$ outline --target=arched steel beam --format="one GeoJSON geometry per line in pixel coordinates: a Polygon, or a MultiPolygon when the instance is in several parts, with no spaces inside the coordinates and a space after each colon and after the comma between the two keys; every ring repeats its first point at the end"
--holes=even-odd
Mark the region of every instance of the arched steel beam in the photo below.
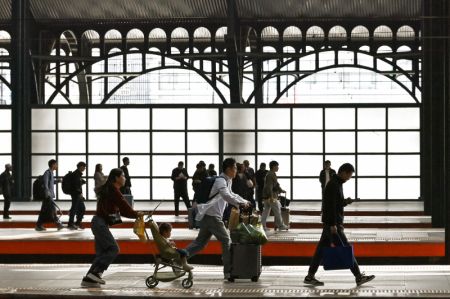
{"type": "MultiPolygon", "coordinates": [[[[66,100],[68,103],[72,105],[72,103],[69,97],[64,93],[60,90],[57,92],[62,95],[66,100]]],[[[56,85],[46,79],[45,82],[52,86],[56,91],[56,85]]]]}
{"type": "Polygon", "coordinates": [[[302,80],[321,71],[322,71],[335,68],[358,68],[376,72],[377,73],[382,75],[390,79],[399,85],[414,99],[416,103],[420,103],[414,93],[408,89],[403,83],[392,77],[384,74],[380,71],[373,70],[373,69],[365,66],[355,65],[339,65],[337,66],[329,66],[322,68],[318,69],[315,73],[307,74],[300,76],[297,78],[283,89],[280,93],[275,99],[273,103],[274,104],[276,104],[281,97],[292,87],[302,80]]]}
{"type": "MultiPolygon", "coordinates": [[[[274,74],[281,71],[282,68],[304,57],[314,54],[316,55],[321,53],[328,52],[335,52],[344,51],[363,54],[373,57],[374,59],[378,59],[384,62],[393,67],[393,69],[398,70],[401,74],[406,76],[418,90],[421,91],[420,86],[414,84],[414,80],[409,74],[409,73],[404,70],[393,63],[389,60],[384,58],[379,58],[372,56],[367,52],[355,50],[349,51],[348,49],[336,50],[331,50],[323,49],[325,50],[307,52],[303,53],[297,57],[288,59],[272,70],[262,79],[260,84],[255,88],[249,96],[245,103],[250,103],[255,94],[258,90],[263,88],[263,86],[268,80],[272,79],[274,74]]],[[[373,68],[367,68],[370,70],[376,72],[380,72],[373,68]]],[[[336,68],[340,66],[339,64],[336,64],[331,67],[336,68]]],[[[360,66],[359,64],[355,64],[352,66],[356,67],[360,66]]],[[[263,60],[270,60],[274,58],[267,58],[263,60]]],[[[318,72],[319,69],[317,69],[313,72],[318,72]]]]}
{"type": "Polygon", "coordinates": [[[105,97],[101,103],[101,104],[105,104],[111,97],[115,92],[127,83],[140,76],[146,74],[156,71],[160,70],[171,69],[181,69],[193,71],[195,72],[208,82],[216,92],[222,100],[225,105],[227,103],[225,98],[218,88],[212,84],[212,80],[211,80],[205,75],[198,71],[197,69],[193,68],[182,67],[174,66],[163,66],[165,67],[160,67],[149,69],[144,70],[139,76],[131,76],[127,78],[121,82],[110,91],[105,97]]]}

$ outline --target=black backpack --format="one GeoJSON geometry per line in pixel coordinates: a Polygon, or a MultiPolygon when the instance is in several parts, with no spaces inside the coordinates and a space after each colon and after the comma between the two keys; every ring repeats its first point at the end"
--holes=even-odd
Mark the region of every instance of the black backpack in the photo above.
{"type": "Polygon", "coordinates": [[[32,187],[33,199],[34,200],[36,201],[45,199],[46,195],[45,193],[45,189],[43,177],[42,175],[39,175],[33,183],[32,187]]]}
{"type": "Polygon", "coordinates": [[[198,204],[202,204],[206,203],[217,195],[218,195],[219,192],[211,196],[210,195],[213,186],[216,179],[219,178],[225,179],[225,178],[218,176],[210,176],[212,177],[207,177],[203,179],[199,186],[194,194],[194,201],[198,204]]]}
{"type": "Polygon", "coordinates": [[[73,184],[73,173],[74,172],[70,171],[63,177],[62,184],[62,190],[64,194],[71,195],[73,192],[74,187],[73,184]]]}

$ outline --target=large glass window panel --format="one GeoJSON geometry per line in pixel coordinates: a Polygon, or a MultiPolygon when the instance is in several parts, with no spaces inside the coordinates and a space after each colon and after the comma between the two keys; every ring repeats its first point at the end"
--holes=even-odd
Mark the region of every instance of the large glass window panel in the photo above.
{"type": "Polygon", "coordinates": [[[326,155],[325,158],[325,160],[329,160],[331,163],[331,168],[333,168],[337,173],[340,166],[345,163],[349,163],[353,165],[355,167],[356,173],[358,173],[358,169],[356,169],[355,164],[355,156],[353,155],[326,155]]]}
{"type": "Polygon", "coordinates": [[[291,192],[291,187],[290,183],[291,179],[289,178],[278,178],[278,183],[279,183],[281,188],[285,191],[286,191],[286,195],[290,200],[291,192]]]}
{"type": "Polygon", "coordinates": [[[223,128],[226,130],[251,130],[255,129],[255,110],[249,108],[243,109],[239,109],[223,109],[223,128]]]}
{"type": "Polygon", "coordinates": [[[320,108],[294,108],[293,111],[293,129],[308,130],[319,130],[323,129],[323,110],[320,108]]]}
{"type": "Polygon", "coordinates": [[[323,155],[293,155],[293,176],[319,176],[320,172],[323,168],[323,155]]]}
{"type": "MultiPolygon", "coordinates": [[[[155,155],[153,156],[152,157],[152,172],[153,176],[165,176],[170,177],[172,173],[172,170],[177,167],[179,161],[181,161],[185,163],[185,168],[186,166],[185,155],[175,155],[167,156],[159,155],[155,155]]],[[[194,174],[188,172],[189,176],[191,176],[194,174]]],[[[155,187],[159,185],[152,185],[155,187]]]]}
{"type": "Polygon", "coordinates": [[[325,129],[355,129],[355,109],[351,108],[325,108],[325,129]]]}
{"type": "MultiPolygon", "coordinates": [[[[130,163],[128,166],[129,173],[132,180],[132,185],[134,186],[133,180],[134,182],[133,176],[149,176],[150,174],[150,156],[146,155],[128,155],[125,157],[129,157],[130,163]]],[[[120,160],[122,163],[122,159],[126,156],[122,155],[120,160]]],[[[120,164],[123,165],[123,163],[120,164]]]]}
{"type": "Polygon", "coordinates": [[[293,195],[294,199],[307,200],[320,200],[322,197],[322,193],[320,183],[317,179],[294,179],[293,182],[293,195]]]}
{"type": "Polygon", "coordinates": [[[88,111],[89,118],[88,116],[89,128],[91,130],[118,130],[118,118],[117,109],[92,109],[91,107],[88,111]]]}
{"type": "Polygon", "coordinates": [[[249,132],[224,132],[223,134],[224,138],[223,142],[224,152],[229,153],[255,153],[255,133],[249,132]]]}
{"type": "MultiPolygon", "coordinates": [[[[61,155],[59,156],[58,157],[58,177],[62,177],[68,173],[70,171],[74,172],[73,171],[77,169],[76,165],[80,162],[86,162],[86,156],[82,155],[61,155]]],[[[88,165],[88,167],[95,169],[95,165],[88,165]]],[[[86,175],[86,170],[83,174],[83,177],[87,176],[86,175]]]]}
{"type": "Polygon", "coordinates": [[[188,134],[188,153],[217,153],[219,150],[219,134],[217,133],[193,132],[188,134]]]}
{"type": "Polygon", "coordinates": [[[10,163],[8,164],[12,164],[12,159],[11,155],[0,155],[0,167],[1,165],[5,166],[3,165],[10,163]]]}
{"type": "Polygon", "coordinates": [[[388,167],[389,173],[388,171],[389,176],[420,176],[420,155],[389,155],[388,160],[388,167]]]}
{"type": "Polygon", "coordinates": [[[358,116],[358,129],[385,129],[386,127],[386,113],[385,108],[360,108],[357,110],[358,116]]]}
{"type": "Polygon", "coordinates": [[[12,149],[11,134],[12,133],[0,133],[0,153],[11,153],[12,149]]]}
{"type": "Polygon", "coordinates": [[[188,130],[218,130],[219,128],[218,113],[218,109],[210,108],[201,109],[197,109],[189,108],[188,111],[188,130]]]}
{"type": "Polygon", "coordinates": [[[144,108],[130,109],[120,109],[121,116],[120,121],[120,130],[149,130],[150,126],[150,110],[144,108]]]}
{"type": "Polygon", "coordinates": [[[290,153],[290,133],[286,132],[258,132],[258,152],[263,153],[290,153]]]}
{"type": "Polygon", "coordinates": [[[420,132],[388,132],[388,148],[389,152],[420,152],[420,132]]]}
{"type": "Polygon", "coordinates": [[[418,199],[420,196],[420,178],[393,178],[388,180],[388,198],[391,199],[418,199]]]}
{"type": "Polygon", "coordinates": [[[323,153],[323,133],[315,132],[293,132],[293,149],[295,153],[323,153]]]}
{"type": "Polygon", "coordinates": [[[85,130],[86,128],[86,113],[85,109],[58,109],[58,129],[61,130],[85,130]]]}
{"type": "MultiPolygon", "coordinates": [[[[170,178],[167,178],[163,179],[153,179],[152,182],[153,189],[152,192],[152,199],[155,200],[173,200],[174,196],[173,183],[171,179],[170,178]]],[[[180,204],[180,208],[183,209],[183,205],[182,201],[180,204]]],[[[190,185],[188,181],[188,190],[190,185]]]]}
{"type": "Polygon", "coordinates": [[[420,129],[420,108],[388,108],[388,121],[389,129],[420,129]]]}
{"type": "Polygon", "coordinates": [[[386,176],[386,159],[385,155],[359,155],[358,158],[357,172],[359,176],[386,176]]]}
{"type": "Polygon", "coordinates": [[[95,200],[97,199],[96,196],[94,189],[95,187],[95,183],[94,179],[88,179],[88,187],[86,191],[87,191],[87,196],[86,198],[90,200],[95,200]]]}
{"type": "Polygon", "coordinates": [[[291,165],[290,156],[288,155],[259,155],[258,158],[258,163],[262,162],[266,163],[266,169],[269,170],[269,163],[273,160],[277,161],[279,164],[279,171],[277,172],[277,176],[291,176],[291,165]]]}
{"type": "Polygon", "coordinates": [[[358,152],[363,153],[378,153],[386,151],[386,133],[379,131],[374,131],[370,132],[358,132],[358,152]]]}
{"type": "Polygon", "coordinates": [[[95,172],[95,168],[96,164],[102,164],[103,168],[103,172],[105,175],[109,175],[109,172],[114,168],[116,168],[120,166],[118,162],[118,156],[116,155],[89,155],[88,158],[88,175],[92,177],[94,176],[95,172]]]}
{"type": "Polygon", "coordinates": [[[185,133],[167,132],[154,132],[152,135],[153,140],[152,141],[152,149],[154,153],[185,153],[185,133]]]}
{"type": "Polygon", "coordinates": [[[150,198],[150,179],[138,178],[140,179],[133,179],[132,182],[132,186],[131,188],[134,199],[139,200],[149,200],[150,198]]]}
{"type": "Polygon", "coordinates": [[[263,130],[290,129],[290,109],[286,109],[264,108],[258,108],[258,129],[263,130]]]}
{"type": "MultiPolygon", "coordinates": [[[[43,156],[39,155],[40,156],[33,155],[31,158],[31,174],[32,176],[36,176],[43,175],[46,170],[49,169],[48,162],[49,160],[54,159],[55,159],[55,156],[51,155],[47,156],[43,156]]],[[[9,164],[12,161],[8,161],[9,164]]],[[[4,165],[5,164],[0,164],[0,165],[4,165]]]]}
{"type": "Polygon", "coordinates": [[[351,132],[325,132],[325,151],[331,153],[329,152],[342,153],[351,153],[355,152],[355,133],[351,132]]]}
{"type": "Polygon", "coordinates": [[[32,130],[55,130],[55,126],[56,114],[55,109],[32,109],[32,130]]]}
{"type": "Polygon", "coordinates": [[[120,142],[120,149],[122,153],[150,153],[150,134],[143,132],[123,132],[119,134],[121,139],[120,142]]]}
{"type": "Polygon", "coordinates": [[[54,133],[32,133],[32,153],[55,153],[56,151],[56,134],[54,133]]]}
{"type": "Polygon", "coordinates": [[[351,198],[356,198],[355,195],[355,183],[356,181],[352,178],[344,184],[343,183],[343,188],[344,198],[350,197],[351,198]]]}
{"type": "Polygon", "coordinates": [[[86,151],[86,134],[84,133],[75,133],[69,132],[71,133],[58,133],[58,149],[59,153],[85,153],[86,151]]]}
{"type": "Polygon", "coordinates": [[[100,132],[94,133],[90,132],[89,135],[89,144],[88,149],[89,147],[89,153],[117,153],[118,149],[118,140],[117,133],[107,132],[100,132]]]}
{"type": "Polygon", "coordinates": [[[386,180],[381,178],[358,178],[358,197],[362,200],[379,200],[386,199],[386,180]]]}
{"type": "Polygon", "coordinates": [[[162,108],[160,109],[153,109],[152,114],[152,128],[155,130],[185,130],[185,109],[171,109],[167,108],[167,109],[162,108]]]}
{"type": "Polygon", "coordinates": [[[11,130],[11,110],[9,109],[0,109],[0,130],[11,130]]]}

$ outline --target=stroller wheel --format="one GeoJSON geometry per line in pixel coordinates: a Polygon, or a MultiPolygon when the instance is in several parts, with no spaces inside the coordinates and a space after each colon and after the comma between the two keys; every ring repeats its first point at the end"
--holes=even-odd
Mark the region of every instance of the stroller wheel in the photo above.
{"type": "Polygon", "coordinates": [[[153,288],[157,286],[159,282],[154,276],[151,276],[146,279],[146,284],[148,288],[153,288]]]}
{"type": "Polygon", "coordinates": [[[188,289],[192,287],[193,285],[193,281],[190,279],[187,278],[183,280],[182,283],[183,288],[188,289]]]}

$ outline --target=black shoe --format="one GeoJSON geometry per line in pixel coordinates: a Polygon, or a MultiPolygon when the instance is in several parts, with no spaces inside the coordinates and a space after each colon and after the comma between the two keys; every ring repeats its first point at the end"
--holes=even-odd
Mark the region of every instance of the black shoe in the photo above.
{"type": "Polygon", "coordinates": [[[82,287],[98,287],[96,288],[100,287],[100,283],[97,282],[90,278],[86,276],[84,277],[83,278],[81,284],[82,287]]]}
{"type": "Polygon", "coordinates": [[[63,229],[64,227],[62,223],[58,223],[56,224],[57,226],[57,230],[59,231],[63,229]]]}
{"type": "Polygon", "coordinates": [[[36,225],[35,230],[38,231],[46,231],[46,228],[41,225],[36,225]]]}
{"type": "Polygon", "coordinates": [[[304,283],[309,285],[316,286],[323,286],[324,284],[324,283],[318,280],[313,276],[309,276],[309,275],[304,278],[304,283]]]}
{"type": "Polygon", "coordinates": [[[76,230],[79,228],[77,226],[73,224],[70,224],[66,227],[70,230],[76,230]]]}
{"type": "Polygon", "coordinates": [[[84,226],[80,223],[79,225],[78,223],[74,225],[76,226],[78,230],[84,230],[84,226]]]}
{"type": "Polygon", "coordinates": [[[100,284],[105,284],[105,282],[102,278],[100,273],[89,272],[86,276],[86,278],[88,278],[100,284]]]}
{"type": "Polygon", "coordinates": [[[4,220],[8,220],[13,219],[8,215],[4,215],[3,218],[4,220]]]}
{"type": "Polygon", "coordinates": [[[375,275],[366,275],[363,273],[362,273],[355,279],[357,286],[360,286],[365,283],[369,282],[375,278],[375,275]]]}

